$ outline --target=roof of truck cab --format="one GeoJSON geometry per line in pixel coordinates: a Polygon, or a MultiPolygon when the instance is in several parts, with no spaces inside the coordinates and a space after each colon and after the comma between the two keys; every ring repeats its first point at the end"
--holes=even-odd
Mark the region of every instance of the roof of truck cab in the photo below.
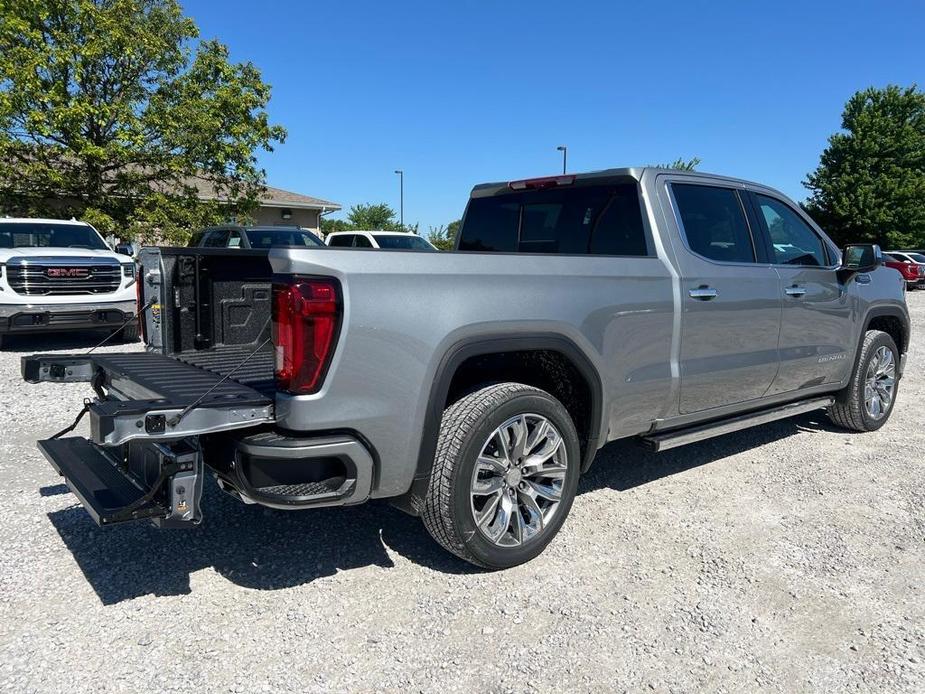
{"type": "Polygon", "coordinates": [[[476,197],[496,193],[503,189],[508,189],[511,183],[545,178],[552,179],[564,176],[574,178],[576,182],[603,179],[629,179],[640,180],[645,172],[656,174],[669,174],[673,176],[716,180],[743,185],[753,185],[768,188],[758,183],[743,179],[695,170],[691,171],[678,169],[645,166],[643,167],[624,167],[576,173],[556,174],[480,184],[473,187],[471,196],[476,197]]]}

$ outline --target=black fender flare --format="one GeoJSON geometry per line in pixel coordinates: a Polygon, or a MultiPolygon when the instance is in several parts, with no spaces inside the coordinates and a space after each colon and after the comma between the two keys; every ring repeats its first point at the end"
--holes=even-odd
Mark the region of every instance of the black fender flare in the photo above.
{"type": "Polygon", "coordinates": [[[397,507],[417,515],[420,510],[419,506],[426,493],[431,473],[444,406],[453,377],[460,366],[467,360],[473,357],[504,352],[549,350],[561,353],[575,366],[588,383],[591,391],[591,419],[581,471],[586,471],[597,452],[600,435],[603,407],[603,386],[600,374],[584,351],[571,338],[555,333],[530,333],[515,335],[481,335],[461,340],[448,349],[437,366],[428,398],[415,474],[409,491],[394,503],[397,507]]]}
{"type": "Polygon", "coordinates": [[[854,367],[856,368],[866,332],[870,329],[870,325],[873,319],[881,317],[890,317],[899,320],[902,326],[904,335],[904,344],[897,345],[901,354],[905,354],[908,350],[908,346],[911,338],[911,324],[908,315],[903,312],[899,307],[893,306],[876,306],[871,308],[866,312],[862,324],[862,328],[858,337],[854,362],[854,367]]]}

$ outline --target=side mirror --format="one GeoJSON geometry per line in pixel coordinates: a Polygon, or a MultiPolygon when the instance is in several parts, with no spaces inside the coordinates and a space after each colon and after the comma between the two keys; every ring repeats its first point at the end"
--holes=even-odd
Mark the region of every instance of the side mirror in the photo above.
{"type": "Polygon", "coordinates": [[[868,272],[883,264],[883,254],[878,244],[852,244],[846,246],[842,253],[842,261],[839,271],[847,278],[854,274],[868,272]]]}

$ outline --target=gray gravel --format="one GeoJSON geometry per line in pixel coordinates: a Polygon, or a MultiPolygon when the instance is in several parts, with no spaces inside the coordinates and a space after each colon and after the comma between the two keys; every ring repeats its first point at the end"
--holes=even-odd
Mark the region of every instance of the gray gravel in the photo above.
{"type": "MultiPolygon", "coordinates": [[[[288,513],[243,506],[208,485],[205,526],[191,531],[158,531],[138,524],[98,530],[34,448],[34,440],[67,425],[89,391],[85,386],[29,386],[18,380],[20,354],[90,346],[94,337],[12,340],[0,358],[0,691],[333,691],[360,690],[523,691],[527,690],[670,691],[925,691],[925,420],[922,333],[916,335],[894,418],[881,432],[860,435],[837,430],[821,415],[806,416],[654,456],[628,443],[613,444],[601,452],[559,537],[538,560],[502,573],[481,573],[441,551],[417,521],[380,502],[350,509],[288,513]]],[[[917,326],[925,326],[925,291],[909,296],[917,326]]]]}

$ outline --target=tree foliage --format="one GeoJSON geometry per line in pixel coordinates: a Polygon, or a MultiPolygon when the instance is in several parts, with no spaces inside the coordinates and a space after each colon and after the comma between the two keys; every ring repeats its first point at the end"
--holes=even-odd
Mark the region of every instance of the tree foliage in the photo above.
{"type": "Polygon", "coordinates": [[[444,251],[453,250],[455,246],[456,234],[458,230],[459,222],[453,222],[449,225],[431,226],[429,229],[427,240],[438,249],[444,251]],[[455,224],[455,228],[451,229],[455,224]]]}
{"type": "Polygon", "coordinates": [[[177,0],[0,0],[0,203],[5,213],[64,215],[92,219],[105,231],[113,230],[124,236],[155,234],[182,241],[193,228],[252,210],[263,187],[264,173],[257,165],[255,153],[285,139],[285,129],[269,123],[266,107],[271,90],[251,63],[231,64],[226,46],[208,39],[193,46],[200,34],[192,20],[184,16],[177,0]]]}
{"type": "Polygon", "coordinates": [[[856,93],[847,101],[842,117],[841,130],[830,137],[816,170],[808,175],[804,184],[812,193],[804,207],[838,243],[871,242],[894,248],[925,248],[925,94],[914,86],[906,88],[890,85],[883,89],[871,88],[856,93]]]}
{"type": "Polygon", "coordinates": [[[364,230],[402,230],[396,216],[396,212],[388,205],[384,203],[369,204],[359,204],[352,206],[348,213],[348,222],[353,229],[364,230]]]}
{"type": "Polygon", "coordinates": [[[352,206],[347,214],[347,219],[323,219],[321,223],[321,230],[326,233],[339,231],[368,230],[401,231],[418,234],[418,224],[405,224],[403,228],[397,217],[395,210],[385,203],[362,203],[352,206]]]}
{"type": "Polygon", "coordinates": [[[693,157],[686,160],[682,158],[679,158],[670,163],[657,165],[656,168],[673,169],[687,171],[694,171],[701,162],[701,159],[697,157],[693,157]]]}

